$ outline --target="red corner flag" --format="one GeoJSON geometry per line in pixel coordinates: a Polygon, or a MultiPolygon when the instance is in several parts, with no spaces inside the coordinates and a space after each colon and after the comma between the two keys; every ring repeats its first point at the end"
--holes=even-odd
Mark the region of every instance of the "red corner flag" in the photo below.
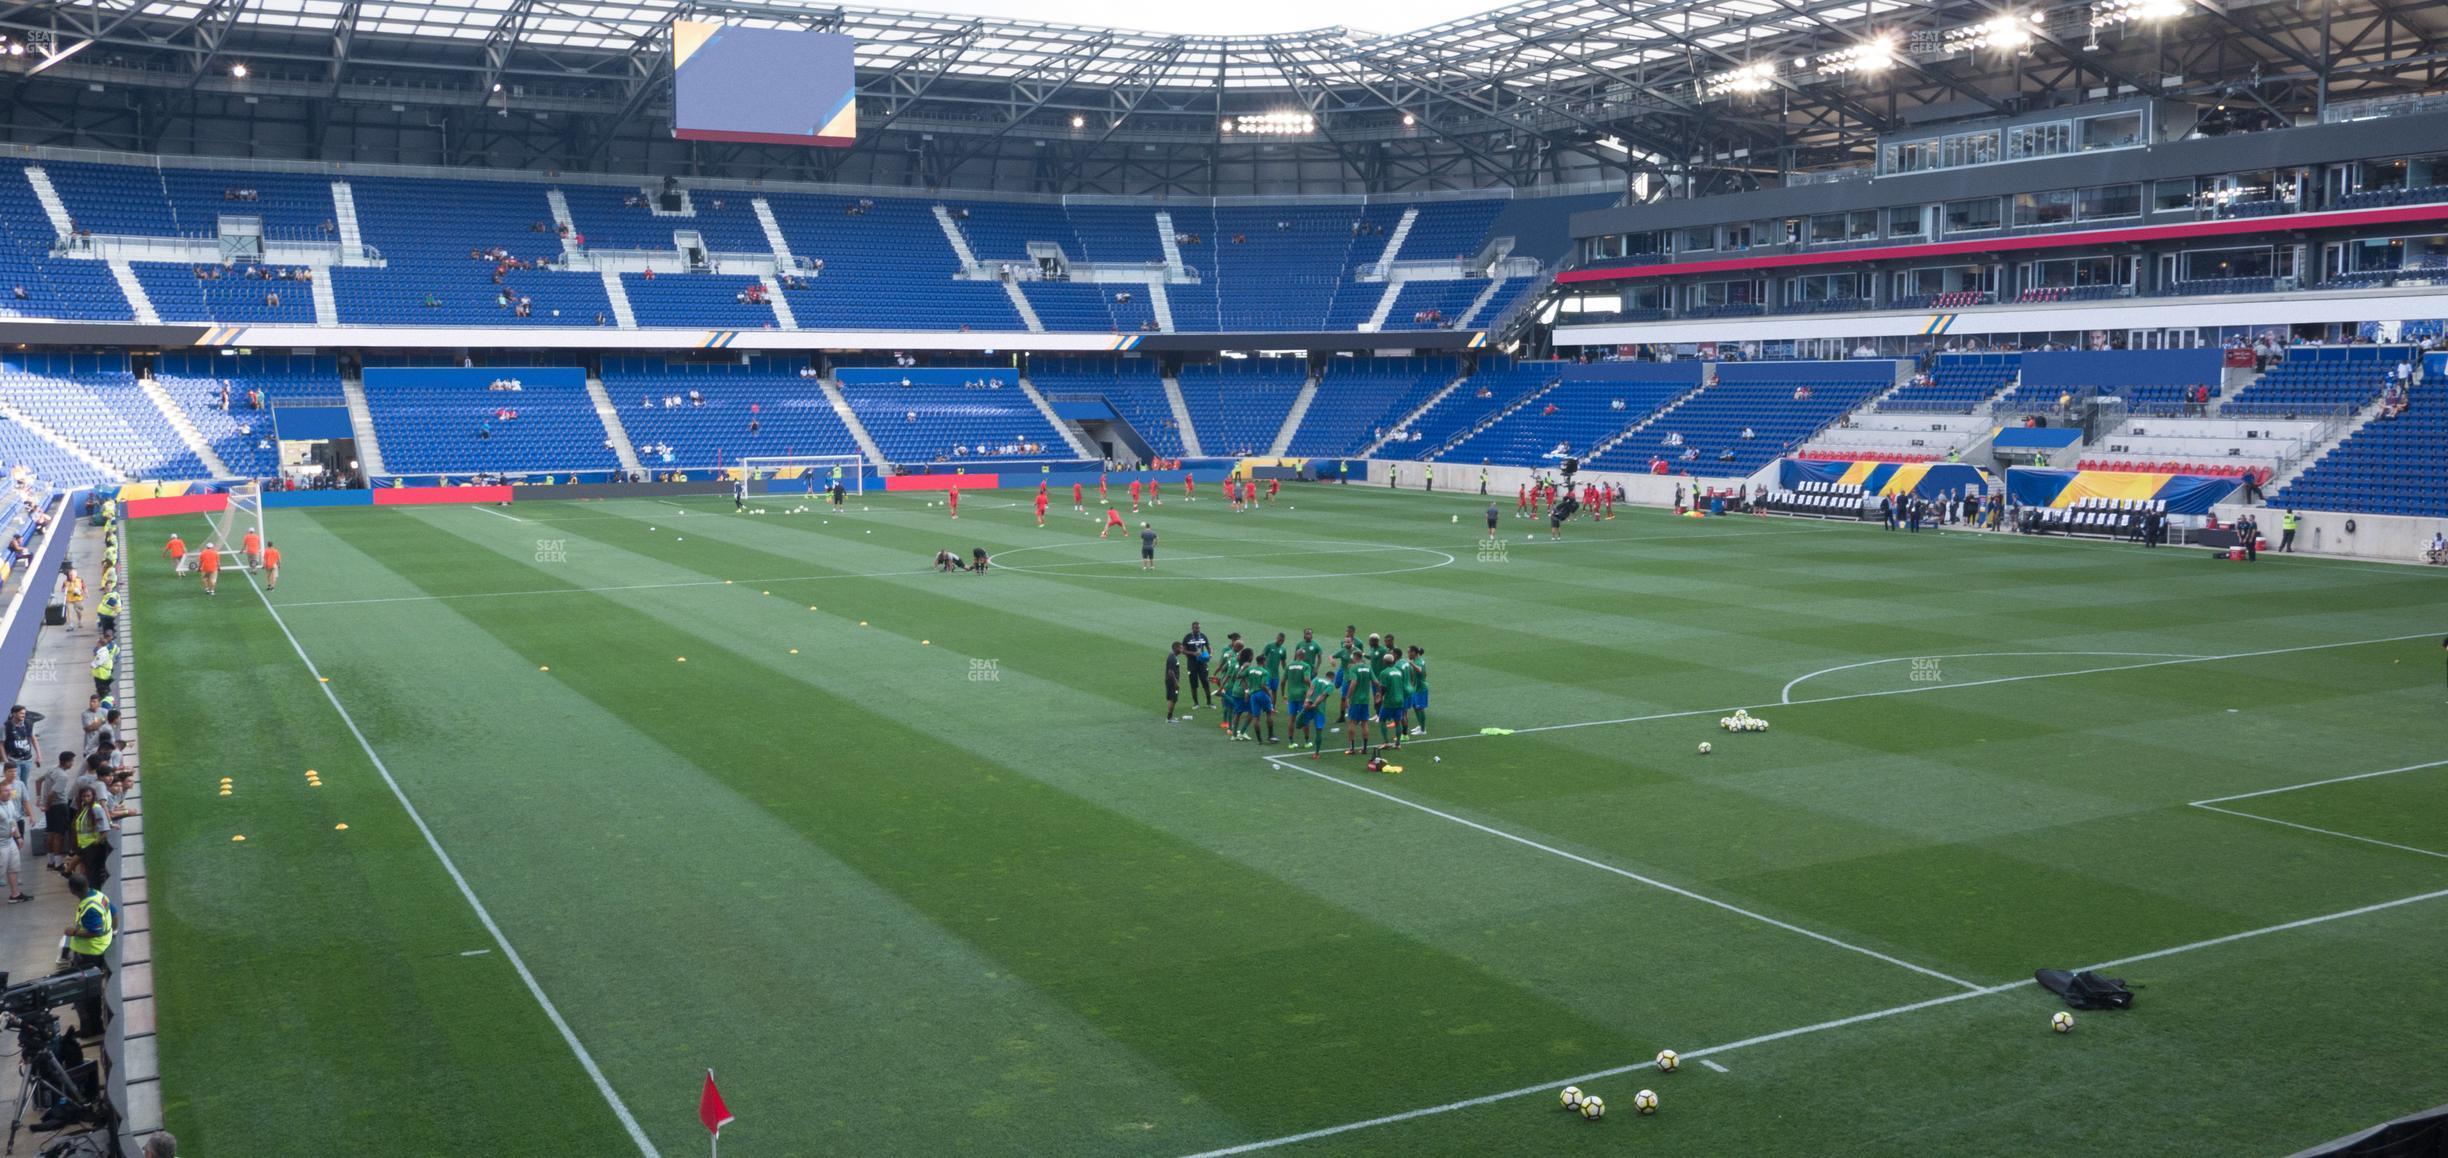
{"type": "Polygon", "coordinates": [[[700,1120],[706,1128],[718,1137],[721,1129],[733,1121],[733,1117],[727,1109],[714,1080],[713,1071],[709,1069],[702,1089],[699,1108],[700,1120]]]}

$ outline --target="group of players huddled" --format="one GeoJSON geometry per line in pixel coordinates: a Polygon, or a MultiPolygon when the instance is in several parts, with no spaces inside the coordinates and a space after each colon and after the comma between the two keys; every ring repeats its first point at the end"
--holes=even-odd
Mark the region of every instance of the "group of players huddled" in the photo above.
{"type": "Polygon", "coordinates": [[[1277,742],[1277,707],[1287,716],[1287,749],[1297,750],[1306,738],[1313,760],[1321,755],[1330,717],[1345,737],[1345,755],[1367,755],[1376,747],[1400,749],[1403,737],[1425,734],[1428,705],[1427,662],[1422,647],[1398,645],[1392,633],[1361,635],[1350,625],[1330,658],[1309,628],[1298,643],[1287,646],[1285,633],[1277,632],[1272,642],[1253,648],[1238,632],[1228,633],[1222,649],[1214,649],[1200,622],[1193,621],[1186,636],[1172,644],[1165,665],[1166,721],[1186,718],[1191,709],[1179,706],[1182,687],[1186,678],[1193,702],[1221,708],[1226,715],[1220,726],[1232,740],[1277,742]],[[1370,725],[1377,728],[1378,743],[1371,745],[1370,725]]]}

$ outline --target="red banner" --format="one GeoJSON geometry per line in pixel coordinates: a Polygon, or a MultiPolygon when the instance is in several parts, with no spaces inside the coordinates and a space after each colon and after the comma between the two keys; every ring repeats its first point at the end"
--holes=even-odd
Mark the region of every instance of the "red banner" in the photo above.
{"type": "Polygon", "coordinates": [[[124,514],[130,519],[172,515],[213,512],[225,509],[228,504],[228,496],[224,491],[130,500],[123,504],[124,514]]]}
{"type": "Polygon", "coordinates": [[[507,503],[512,500],[514,488],[506,485],[486,486],[424,487],[399,487],[378,489],[372,492],[375,506],[507,503]]]}

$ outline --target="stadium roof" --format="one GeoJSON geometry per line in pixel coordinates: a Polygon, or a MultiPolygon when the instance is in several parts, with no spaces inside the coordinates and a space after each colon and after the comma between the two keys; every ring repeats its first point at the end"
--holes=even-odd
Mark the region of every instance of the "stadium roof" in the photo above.
{"type": "Polygon", "coordinates": [[[2434,93],[2448,86],[2448,5],[2384,0],[2078,0],[2029,6],[1998,0],[1527,0],[1411,30],[1379,34],[1335,26],[1272,34],[1182,35],[1009,18],[746,0],[0,0],[0,93],[22,102],[9,130],[20,141],[158,150],[176,123],[225,114],[249,155],[265,155],[264,119],[291,116],[307,149],[351,160],[366,155],[332,129],[361,124],[397,135],[423,110],[439,108],[444,162],[659,171],[668,165],[669,26],[676,19],[841,31],[860,40],[860,145],[844,157],[698,148],[685,156],[691,172],[1008,187],[1017,171],[1039,192],[1392,191],[1661,175],[1702,191],[1866,160],[1878,135],[1962,118],[2006,116],[2115,96],[2234,106],[2252,116],[2299,122],[2346,98],[2434,93]],[[1290,130],[1236,133],[1236,117],[1288,116],[1290,130]],[[100,133],[132,103],[136,124],[100,133]]]}

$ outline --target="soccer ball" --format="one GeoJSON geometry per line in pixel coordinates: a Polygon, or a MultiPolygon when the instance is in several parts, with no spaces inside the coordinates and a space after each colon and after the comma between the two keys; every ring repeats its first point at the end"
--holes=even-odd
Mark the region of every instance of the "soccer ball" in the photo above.
{"type": "Polygon", "coordinates": [[[2060,1034],[2070,1033],[2074,1025],[2074,1020],[2070,1012],[2060,1011],[2053,1015],[2050,1021],[2051,1030],[2060,1034]]]}
{"type": "Polygon", "coordinates": [[[1579,1112],[1587,1120],[1597,1120],[1603,1117],[1605,1113],[1605,1105],[1602,1098],[1595,1095],[1591,1095],[1584,1098],[1579,1107],[1579,1112]]]}
{"type": "Polygon", "coordinates": [[[1701,742],[1698,746],[1698,753],[1704,756],[1710,754],[1713,749],[1711,744],[1707,742],[1701,742]]]}
{"type": "Polygon", "coordinates": [[[1578,1110],[1583,1102],[1583,1094],[1577,1086],[1568,1086],[1560,1091],[1559,1098],[1562,1107],[1569,1110],[1578,1110]]]}
{"type": "Polygon", "coordinates": [[[1734,725],[1734,721],[1732,717],[1721,717],[1719,722],[1721,729],[1731,731],[1734,725]]]}
{"type": "Polygon", "coordinates": [[[1644,1088],[1634,1096],[1634,1107],[1639,1114],[1646,1115],[1654,1114],[1658,1108],[1658,1096],[1652,1091],[1644,1088]]]}
{"type": "Polygon", "coordinates": [[[1679,1064],[1679,1059],[1677,1053],[1669,1048],[1658,1052],[1655,1060],[1658,1069],[1663,1072],[1674,1072],[1679,1064]]]}

